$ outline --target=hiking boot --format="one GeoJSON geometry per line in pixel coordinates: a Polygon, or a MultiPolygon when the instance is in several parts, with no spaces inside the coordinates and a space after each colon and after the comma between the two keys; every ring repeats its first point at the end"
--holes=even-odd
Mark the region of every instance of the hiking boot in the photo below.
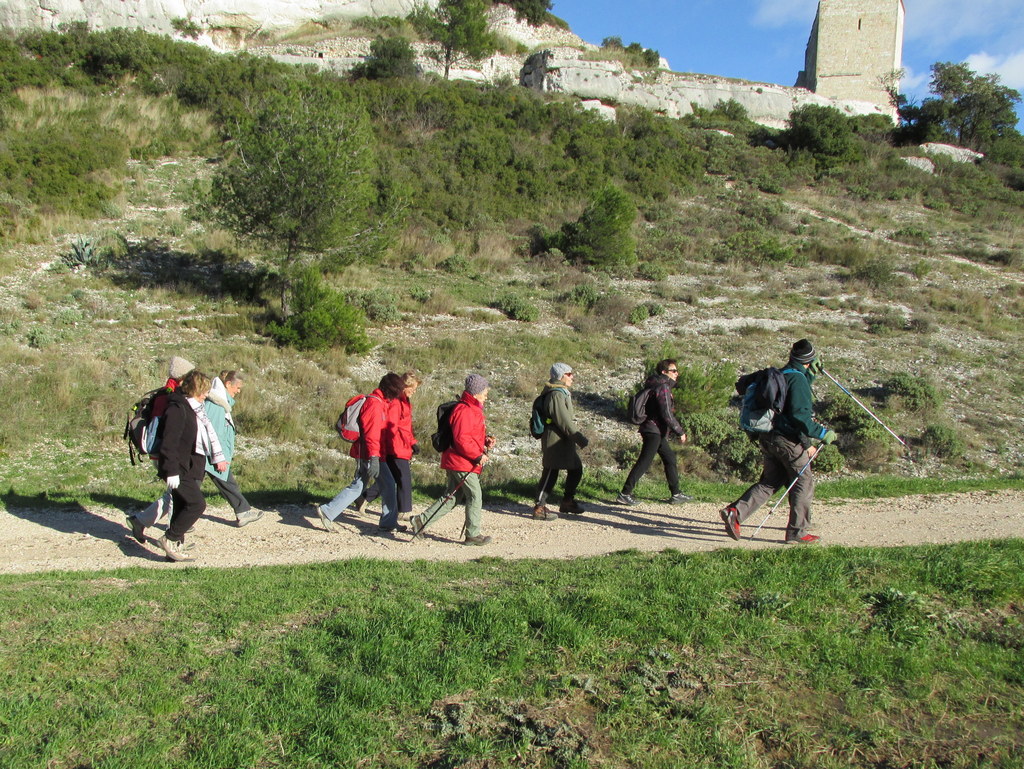
{"type": "Polygon", "coordinates": [[[533,509],[532,514],[532,518],[536,520],[543,520],[545,521],[557,519],[559,515],[549,510],[544,504],[538,504],[533,509]]]}
{"type": "Polygon", "coordinates": [[[572,498],[567,498],[562,500],[559,509],[559,513],[567,513],[577,515],[582,514],[586,510],[572,498]]]}
{"type": "Polygon", "coordinates": [[[396,524],[390,527],[382,526],[380,528],[381,531],[388,533],[403,533],[409,530],[409,527],[403,524],[396,524]]]}
{"type": "Polygon", "coordinates": [[[694,497],[678,492],[671,495],[669,499],[665,501],[668,504],[682,504],[692,502],[694,497]]]}
{"type": "Polygon", "coordinates": [[[362,513],[367,505],[367,501],[364,495],[359,495],[353,502],[349,507],[357,513],[362,513]]]}
{"type": "Polygon", "coordinates": [[[193,561],[195,557],[186,553],[184,543],[180,543],[167,539],[165,534],[159,538],[158,543],[165,553],[167,559],[174,562],[193,561]]]}
{"type": "Polygon", "coordinates": [[[236,526],[240,528],[259,520],[264,515],[264,511],[255,509],[249,509],[249,510],[236,514],[236,526]]]}
{"type": "Polygon", "coordinates": [[[332,533],[337,533],[339,530],[337,526],[323,512],[320,505],[314,505],[314,508],[325,530],[332,533]]]}
{"type": "Polygon", "coordinates": [[[135,515],[126,516],[126,520],[131,530],[131,533],[134,539],[141,544],[145,544],[146,538],[144,533],[145,527],[135,515]]]}
{"type": "Polygon", "coordinates": [[[727,535],[738,542],[741,538],[741,530],[738,518],[738,512],[734,507],[729,506],[720,510],[720,515],[725,525],[727,535]]]}
{"type": "Polygon", "coordinates": [[[470,546],[484,546],[491,542],[492,537],[483,535],[472,536],[467,536],[463,544],[470,546]]]}
{"type": "Polygon", "coordinates": [[[821,537],[813,534],[805,534],[804,536],[797,538],[786,538],[784,542],[788,545],[807,544],[813,544],[820,541],[821,537]]]}
{"type": "Polygon", "coordinates": [[[414,515],[408,519],[412,534],[417,535],[423,530],[424,526],[422,515],[414,515]]]}
{"type": "Polygon", "coordinates": [[[636,504],[636,501],[632,495],[622,492],[620,492],[615,500],[616,504],[631,506],[636,504]]]}

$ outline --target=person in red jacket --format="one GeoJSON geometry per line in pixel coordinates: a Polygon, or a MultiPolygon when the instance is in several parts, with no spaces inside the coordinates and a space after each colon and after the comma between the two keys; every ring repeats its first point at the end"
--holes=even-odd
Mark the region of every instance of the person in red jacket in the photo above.
{"type": "Polygon", "coordinates": [[[388,404],[403,391],[403,379],[398,375],[390,372],[381,379],[378,387],[367,396],[358,417],[360,436],[352,445],[349,455],[356,459],[356,467],[353,482],[325,505],[314,505],[317,514],[326,530],[334,533],[340,531],[333,522],[354,500],[375,482],[381,486],[382,510],[379,525],[384,532],[406,531],[407,527],[398,523],[395,482],[387,463],[384,443],[388,404]]]}
{"type": "Polygon", "coordinates": [[[457,502],[456,496],[465,504],[465,545],[481,546],[490,542],[492,537],[481,535],[482,493],[480,475],[482,468],[488,461],[488,451],[494,446],[495,440],[492,436],[487,435],[483,407],[489,393],[490,383],[481,375],[471,373],[465,380],[465,389],[458,404],[452,409],[449,419],[452,435],[451,446],[442,453],[441,467],[447,471],[448,498],[434,513],[425,517],[423,513],[409,518],[414,533],[419,533],[427,524],[435,522],[453,509],[457,502]]]}
{"type": "MultiPolygon", "coordinates": [[[[388,418],[384,435],[384,448],[387,463],[396,484],[396,495],[399,515],[412,512],[412,484],[410,463],[413,456],[420,451],[413,429],[410,399],[422,381],[414,372],[407,372],[402,377],[404,388],[398,396],[388,403],[388,418]]],[[[361,513],[366,505],[376,499],[380,494],[379,485],[373,485],[354,501],[352,506],[355,511],[361,513]]]]}

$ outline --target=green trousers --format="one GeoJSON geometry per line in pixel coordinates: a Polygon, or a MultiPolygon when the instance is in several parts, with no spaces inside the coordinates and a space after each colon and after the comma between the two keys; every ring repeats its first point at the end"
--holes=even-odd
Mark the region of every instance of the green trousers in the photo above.
{"type": "Polygon", "coordinates": [[[452,510],[459,501],[465,504],[466,536],[471,537],[480,536],[480,531],[482,511],[482,491],[479,474],[471,472],[462,481],[464,473],[451,470],[447,470],[447,494],[462,482],[461,488],[449,499],[434,512],[429,509],[422,514],[424,520],[432,524],[439,520],[452,510]]]}

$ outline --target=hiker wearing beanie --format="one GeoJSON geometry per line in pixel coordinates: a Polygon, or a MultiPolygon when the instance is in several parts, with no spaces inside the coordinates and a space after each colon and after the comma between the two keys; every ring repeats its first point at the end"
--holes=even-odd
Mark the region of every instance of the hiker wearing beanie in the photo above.
{"type": "MultiPolygon", "coordinates": [[[[161,422],[166,411],[170,395],[176,392],[185,376],[195,368],[193,364],[180,356],[174,356],[169,360],[167,380],[162,391],[153,397],[148,428],[149,435],[162,435],[161,422]]],[[[168,490],[139,514],[125,516],[134,538],[141,544],[145,543],[144,529],[161,519],[171,514],[173,502],[172,491],[168,490]]],[[[149,457],[154,463],[158,462],[158,457],[155,453],[149,457]]]]}
{"type": "Polygon", "coordinates": [[[448,499],[425,520],[422,513],[409,518],[413,533],[417,534],[452,510],[459,500],[465,505],[465,544],[472,546],[487,545],[492,538],[481,534],[482,498],[480,475],[482,468],[489,461],[488,451],[496,444],[493,436],[487,435],[483,407],[489,393],[490,385],[487,379],[478,374],[470,374],[465,381],[465,388],[459,401],[450,413],[451,445],[441,455],[441,467],[446,470],[448,499]]]}
{"type": "Polygon", "coordinates": [[[682,443],[686,441],[685,432],[675,416],[675,405],[671,390],[676,386],[679,374],[676,360],[666,359],[658,362],[653,373],[645,382],[643,390],[649,390],[650,394],[646,401],[646,418],[638,426],[643,443],[639,457],[628,475],[624,485],[615,502],[624,505],[633,505],[637,503],[632,495],[633,489],[650,467],[656,455],[661,457],[670,493],[667,504],[679,504],[692,501],[691,497],[680,491],[676,456],[669,442],[671,436],[677,436],[682,443]]]}
{"type": "Polygon", "coordinates": [[[539,520],[553,520],[558,515],[550,511],[545,504],[547,497],[555,487],[559,471],[564,469],[566,474],[563,498],[559,506],[560,513],[581,514],[585,510],[575,501],[575,494],[583,473],[582,462],[576,447],[585,448],[589,442],[585,436],[576,430],[573,405],[570,390],[575,380],[575,373],[568,364],[559,362],[551,365],[549,382],[545,386],[537,405],[544,422],[544,430],[541,437],[542,451],[542,472],[538,485],[537,494],[532,518],[539,520]]]}
{"type": "Polygon", "coordinates": [[[808,532],[815,483],[810,461],[819,450],[811,444],[813,438],[829,445],[838,435],[813,419],[813,400],[811,385],[821,369],[821,363],[810,341],[802,338],[792,346],[788,363],[782,372],[787,384],[787,394],[783,409],[776,417],[772,431],[758,435],[757,439],[763,454],[763,468],[761,476],[738,500],[720,511],[728,536],[736,540],[740,539],[742,523],[780,489],[795,483],[789,493],[790,514],[784,541],[788,544],[812,544],[821,538],[808,532]]]}

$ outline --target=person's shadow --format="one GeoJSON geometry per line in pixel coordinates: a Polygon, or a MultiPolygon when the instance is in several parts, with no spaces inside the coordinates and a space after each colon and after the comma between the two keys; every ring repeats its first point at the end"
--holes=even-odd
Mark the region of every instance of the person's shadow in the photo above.
{"type": "MultiPolygon", "coordinates": [[[[83,535],[114,542],[126,557],[150,560],[164,560],[164,556],[138,543],[131,535],[130,529],[125,525],[96,514],[78,502],[59,502],[47,499],[44,495],[27,496],[9,492],[0,496],[0,502],[9,514],[60,533],[70,535],[83,535]]],[[[93,495],[96,502],[114,507],[126,513],[140,510],[140,503],[138,499],[109,495],[93,495]]]]}

